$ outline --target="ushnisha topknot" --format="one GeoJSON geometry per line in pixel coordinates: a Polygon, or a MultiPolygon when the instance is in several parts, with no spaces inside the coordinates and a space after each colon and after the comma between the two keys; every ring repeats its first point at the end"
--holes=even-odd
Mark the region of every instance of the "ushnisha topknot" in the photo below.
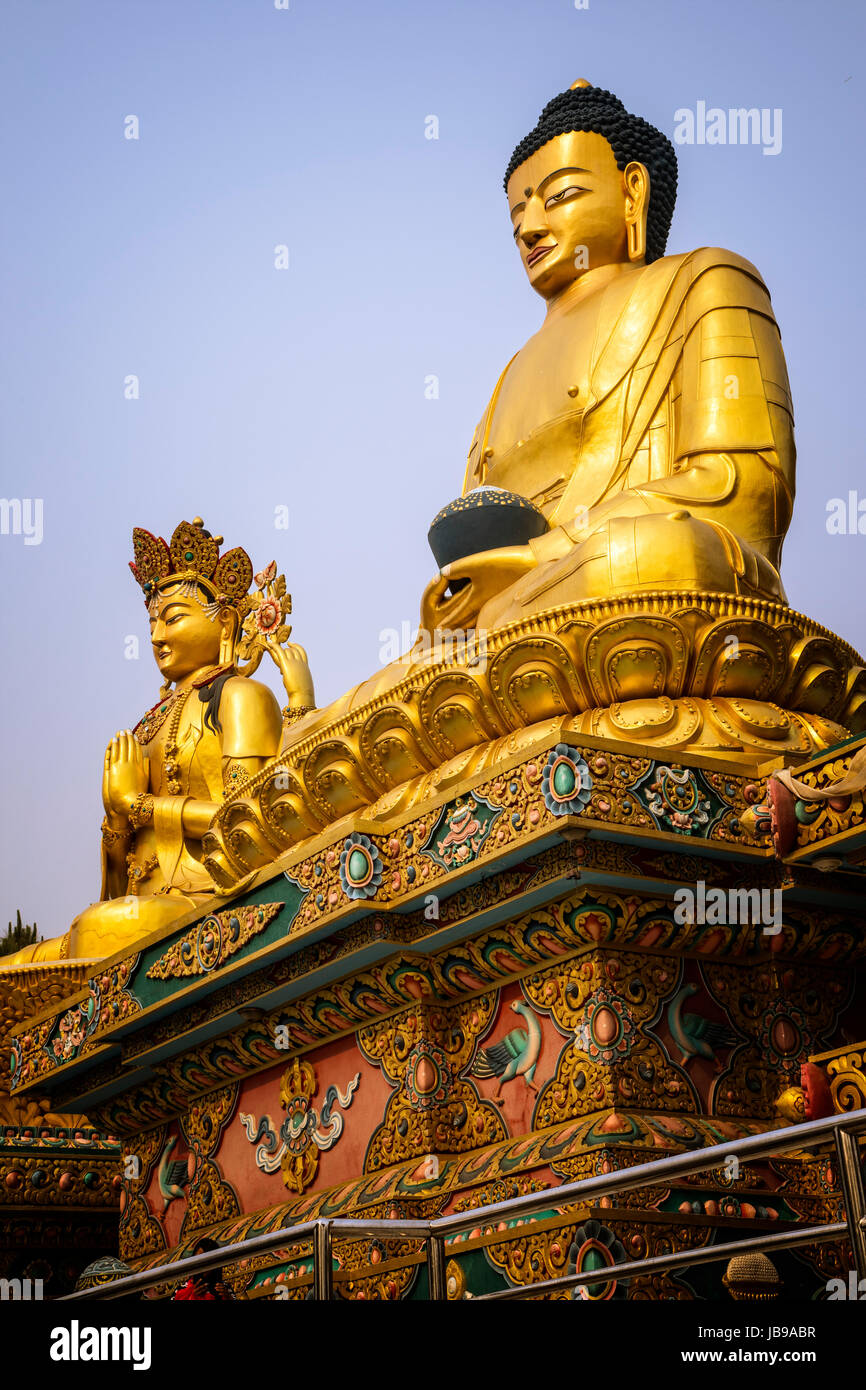
{"type": "Polygon", "coordinates": [[[504,181],[505,186],[516,168],[549,141],[557,136],[573,132],[596,133],[608,141],[618,167],[622,171],[632,160],[645,164],[650,176],[650,191],[646,235],[646,262],[650,263],[664,255],[676,199],[677,181],[677,160],[674,147],[668,138],[642,118],[628,112],[619,98],[607,90],[591,86],[582,80],[552,99],[544,108],[535,127],[516,147],[506,170],[504,181]]]}

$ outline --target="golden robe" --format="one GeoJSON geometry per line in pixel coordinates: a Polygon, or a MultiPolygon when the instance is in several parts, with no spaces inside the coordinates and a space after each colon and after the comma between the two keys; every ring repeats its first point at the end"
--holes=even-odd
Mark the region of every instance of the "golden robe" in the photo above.
{"type": "Polygon", "coordinates": [[[561,373],[561,403],[519,440],[500,419],[520,353],[505,368],[472,442],[463,493],[483,484],[505,487],[533,500],[547,518],[553,532],[532,543],[540,565],[484,608],[477,625],[490,628],[540,609],[588,598],[667,587],[755,593],[785,599],[778,573],[783,537],[790,520],[794,493],[793,409],[781,341],[767,289],[753,265],[729,251],[705,248],[658,260],[622,284],[616,280],[600,292],[591,351],[571,360],[563,353],[544,372],[546,390],[552,373],[561,373]],[[675,519],[692,523],[674,533],[661,522],[675,519]]]}

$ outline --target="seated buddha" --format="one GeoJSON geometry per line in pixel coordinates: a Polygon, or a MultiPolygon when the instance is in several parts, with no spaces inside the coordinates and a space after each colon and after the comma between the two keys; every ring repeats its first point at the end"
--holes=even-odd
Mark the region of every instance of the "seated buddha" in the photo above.
{"type": "Polygon", "coordinates": [[[135,559],[130,567],[145,596],[154,658],[164,681],[159,700],[131,730],[118,732],[107,748],[103,763],[102,898],[79,914],[65,935],[48,939],[2,959],[3,970],[27,962],[105,957],[156,931],[212,896],[215,885],[201,862],[201,841],[226,794],[254,776],[278,751],[286,709],[283,715],[270,687],[250,677],[266,649],[290,677],[297,702],[312,701],[312,687],[305,683],[306,658],[301,648],[285,643],[289,630],[281,623],[291,604],[274,564],[254,578],[259,588],[257,600],[247,594],[253,579],[252,563],[240,547],[218,555],[222,537],[212,537],[198,517],[175,528],[170,544],[137,527],[133,534],[135,559]],[[250,658],[243,675],[238,662],[241,654],[250,658]]]}
{"type": "MultiPolygon", "coordinates": [[[[500,544],[493,524],[483,547],[443,566],[422,595],[421,633],[494,629],[559,605],[664,590],[748,595],[786,602],[779,572],[782,543],[792,513],[795,457],[791,400],[783,352],[767,289],[753,265],[734,253],[714,248],[664,255],[677,191],[676,155],[670,140],[607,92],[580,81],[547,104],[535,128],[517,146],[506,169],[505,186],[514,242],[530,284],[546,303],[542,326],[503,368],[471,443],[462,501],[485,501],[479,490],[498,489],[526,500],[541,517],[540,533],[517,544],[500,544]]],[[[288,745],[370,700],[437,656],[429,641],[286,732],[288,745]]]]}

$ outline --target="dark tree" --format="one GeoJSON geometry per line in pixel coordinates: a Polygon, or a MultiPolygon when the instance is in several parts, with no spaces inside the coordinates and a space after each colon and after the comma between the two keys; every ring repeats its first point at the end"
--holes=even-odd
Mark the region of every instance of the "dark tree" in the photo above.
{"type": "Polygon", "coordinates": [[[37,924],[28,925],[23,923],[20,909],[18,909],[15,924],[9,922],[6,934],[0,936],[0,956],[11,954],[28,945],[33,944],[42,939],[38,935],[37,924]]]}

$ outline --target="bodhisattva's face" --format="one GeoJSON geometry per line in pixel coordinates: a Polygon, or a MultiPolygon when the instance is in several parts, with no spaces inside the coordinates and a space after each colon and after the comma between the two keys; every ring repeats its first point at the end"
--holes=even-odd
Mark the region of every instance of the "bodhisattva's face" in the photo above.
{"type": "Polygon", "coordinates": [[[508,181],[507,194],[515,241],[532,287],[547,300],[557,295],[590,270],[607,264],[628,263],[627,212],[634,216],[636,194],[640,200],[639,215],[648,192],[648,177],[642,165],[632,164],[622,171],[618,169],[610,144],[599,134],[576,132],[554,137],[516,169],[508,181]],[[639,183],[646,182],[646,188],[635,187],[635,176],[639,183]]]}
{"type": "Polygon", "coordinates": [[[219,658],[222,630],[220,622],[207,616],[198,600],[178,587],[160,591],[157,600],[157,611],[150,619],[151,641],[157,666],[166,681],[176,682],[193,673],[216,664],[219,658]]]}

